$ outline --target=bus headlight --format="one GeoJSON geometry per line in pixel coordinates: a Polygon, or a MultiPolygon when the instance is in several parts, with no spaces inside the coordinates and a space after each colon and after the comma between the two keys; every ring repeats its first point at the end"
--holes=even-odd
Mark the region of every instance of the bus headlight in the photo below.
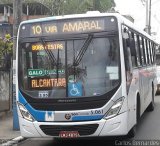
{"type": "Polygon", "coordinates": [[[104,118],[107,119],[111,118],[117,115],[119,112],[123,104],[124,98],[125,97],[122,97],[117,100],[115,102],[106,114],[104,118]]]}
{"type": "Polygon", "coordinates": [[[20,111],[23,118],[29,121],[33,122],[34,120],[34,118],[32,116],[28,111],[22,104],[18,102],[18,106],[20,111]]]}

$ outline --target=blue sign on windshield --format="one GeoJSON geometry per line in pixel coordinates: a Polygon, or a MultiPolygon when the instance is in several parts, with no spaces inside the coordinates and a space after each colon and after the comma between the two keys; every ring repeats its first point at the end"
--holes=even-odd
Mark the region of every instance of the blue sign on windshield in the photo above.
{"type": "Polygon", "coordinates": [[[78,82],[74,83],[69,83],[68,86],[68,95],[71,96],[77,97],[78,96],[82,96],[82,83],[81,82],[78,82]]]}

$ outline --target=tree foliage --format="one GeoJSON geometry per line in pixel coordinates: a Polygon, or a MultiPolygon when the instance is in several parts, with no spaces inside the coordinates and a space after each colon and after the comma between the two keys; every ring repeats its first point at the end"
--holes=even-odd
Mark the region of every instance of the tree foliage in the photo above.
{"type": "Polygon", "coordinates": [[[4,39],[2,38],[0,38],[0,67],[5,67],[10,68],[10,64],[13,48],[13,43],[11,39],[11,35],[10,34],[6,34],[4,39]]]}
{"type": "MultiPolygon", "coordinates": [[[[48,15],[59,15],[72,14],[85,13],[86,11],[93,10],[97,10],[101,12],[105,12],[109,10],[113,7],[115,6],[114,0],[23,0],[24,3],[29,3],[31,4],[36,2],[41,4],[47,8],[48,10],[48,15]]],[[[13,3],[13,0],[0,0],[0,4],[4,4],[13,3]]],[[[32,6],[34,10],[35,5],[33,4],[32,6]]]]}
{"type": "Polygon", "coordinates": [[[59,15],[70,14],[85,13],[86,11],[93,10],[97,10],[101,12],[105,12],[109,10],[113,7],[115,6],[114,0],[39,0],[39,2],[40,2],[44,5],[50,10],[52,16],[53,15],[59,15]]]}

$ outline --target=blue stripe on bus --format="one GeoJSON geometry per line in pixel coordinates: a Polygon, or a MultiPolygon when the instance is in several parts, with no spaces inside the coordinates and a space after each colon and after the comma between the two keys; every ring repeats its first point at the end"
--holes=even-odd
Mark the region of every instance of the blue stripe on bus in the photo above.
{"type": "Polygon", "coordinates": [[[46,112],[49,113],[54,111],[40,111],[35,109],[28,103],[27,102],[23,96],[20,92],[19,90],[19,102],[25,106],[25,107],[34,118],[35,120],[40,121],[45,121],[45,116],[46,112]]]}
{"type": "Polygon", "coordinates": [[[36,121],[45,121],[45,117],[46,111],[42,111],[36,110],[32,107],[31,106],[29,103],[28,104],[27,103],[25,107],[29,112],[32,116],[33,116],[36,121]]]}
{"type": "Polygon", "coordinates": [[[104,115],[93,115],[91,116],[76,116],[72,117],[72,121],[81,121],[94,120],[98,120],[102,119],[104,115]]]}
{"type": "Polygon", "coordinates": [[[24,105],[27,103],[27,102],[23,96],[20,91],[18,92],[19,96],[18,94],[19,100],[19,102],[24,105]]]}

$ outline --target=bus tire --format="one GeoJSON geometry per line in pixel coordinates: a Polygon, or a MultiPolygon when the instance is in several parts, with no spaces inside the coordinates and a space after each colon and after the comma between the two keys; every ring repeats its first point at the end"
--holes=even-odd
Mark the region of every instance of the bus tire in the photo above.
{"type": "Polygon", "coordinates": [[[154,111],[154,104],[155,106],[154,99],[155,95],[154,94],[154,88],[152,84],[152,100],[148,107],[147,106],[147,111],[150,112],[154,111]]]}
{"type": "Polygon", "coordinates": [[[139,122],[140,118],[140,108],[141,110],[140,106],[141,108],[140,99],[140,95],[138,93],[137,97],[137,101],[136,112],[136,118],[137,124],[139,122]]]}
{"type": "Polygon", "coordinates": [[[136,126],[135,124],[129,132],[128,131],[127,138],[133,138],[135,136],[136,132],[136,126]]]}
{"type": "Polygon", "coordinates": [[[128,133],[127,136],[127,138],[133,138],[136,134],[136,130],[137,124],[140,118],[140,97],[138,93],[137,97],[137,101],[136,110],[136,123],[128,133]]]}

